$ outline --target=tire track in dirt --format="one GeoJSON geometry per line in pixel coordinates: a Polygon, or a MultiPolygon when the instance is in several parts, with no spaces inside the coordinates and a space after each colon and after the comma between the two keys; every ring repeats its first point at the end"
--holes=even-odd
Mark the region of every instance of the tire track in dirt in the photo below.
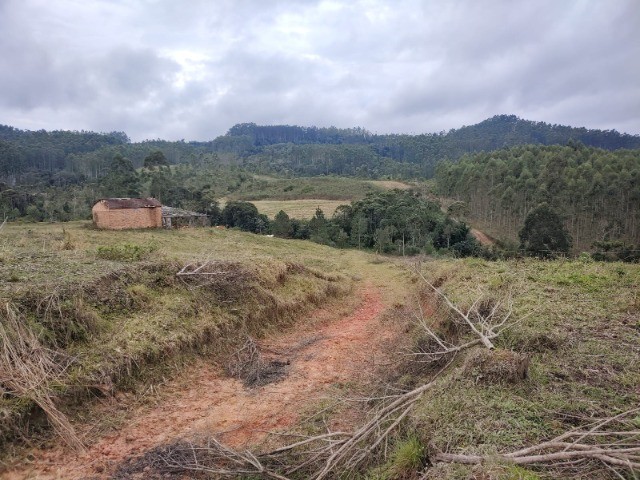
{"type": "Polygon", "coordinates": [[[216,434],[221,441],[233,447],[245,446],[259,441],[265,437],[267,431],[278,431],[294,425],[305,406],[319,399],[332,385],[363,381],[375,371],[377,361],[384,361],[384,344],[399,333],[391,323],[381,324],[380,314],[384,308],[379,289],[369,286],[359,291],[360,305],[349,315],[338,320],[330,310],[320,309],[312,313],[313,321],[299,324],[285,334],[271,335],[259,343],[266,351],[283,353],[290,363],[287,374],[281,381],[252,389],[245,388],[241,381],[227,377],[218,367],[199,361],[177,381],[163,387],[166,393],[158,406],[139,411],[125,427],[100,439],[83,454],[77,456],[62,446],[33,452],[33,465],[20,467],[4,474],[1,478],[13,480],[28,478],[45,479],[104,478],[124,459],[142,454],[153,447],[181,438],[201,434],[216,434]]]}

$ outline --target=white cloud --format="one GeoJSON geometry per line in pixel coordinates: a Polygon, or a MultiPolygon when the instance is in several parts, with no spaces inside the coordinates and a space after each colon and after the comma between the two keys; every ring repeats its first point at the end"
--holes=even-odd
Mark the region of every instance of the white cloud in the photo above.
{"type": "Polygon", "coordinates": [[[431,132],[468,125],[498,113],[511,113],[537,120],[640,133],[640,96],[636,82],[640,75],[640,5],[636,0],[588,1],[511,1],[329,0],[233,0],[176,2],[169,0],[62,0],[53,3],[36,0],[0,0],[0,122],[22,128],[59,128],[126,131],[132,138],[211,139],[237,122],[362,126],[378,132],[431,132]]]}

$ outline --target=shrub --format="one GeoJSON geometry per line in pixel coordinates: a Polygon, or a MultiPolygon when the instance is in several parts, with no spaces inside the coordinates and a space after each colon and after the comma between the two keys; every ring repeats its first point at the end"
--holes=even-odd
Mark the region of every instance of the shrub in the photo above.
{"type": "Polygon", "coordinates": [[[158,248],[154,245],[149,245],[145,246],[129,243],[124,243],[126,244],[107,246],[99,246],[96,253],[99,258],[118,261],[138,261],[150,257],[148,256],[158,248]]]}

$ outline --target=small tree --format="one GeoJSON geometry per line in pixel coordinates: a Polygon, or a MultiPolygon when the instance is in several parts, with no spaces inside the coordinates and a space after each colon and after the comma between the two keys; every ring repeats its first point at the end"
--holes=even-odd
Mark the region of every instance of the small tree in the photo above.
{"type": "Polygon", "coordinates": [[[165,166],[170,166],[163,152],[158,150],[151,153],[145,157],[143,165],[145,168],[149,168],[165,166]]]}
{"type": "Polygon", "coordinates": [[[141,190],[140,181],[131,161],[124,157],[120,154],[116,154],[111,163],[109,173],[100,180],[102,193],[106,197],[139,197],[141,190]]]}
{"type": "Polygon", "coordinates": [[[565,228],[559,215],[545,203],[543,203],[531,211],[527,216],[523,228],[519,231],[520,246],[528,255],[548,258],[552,258],[558,253],[568,254],[572,245],[572,239],[566,228],[565,228]]]}
{"type": "Polygon", "coordinates": [[[310,239],[314,242],[323,244],[327,244],[329,241],[328,223],[326,219],[322,210],[318,207],[317,207],[314,215],[310,221],[309,224],[310,239]]]}
{"type": "Polygon", "coordinates": [[[288,215],[281,209],[276,215],[272,224],[272,232],[274,236],[278,237],[287,238],[291,237],[293,230],[291,221],[288,215]]]}
{"type": "Polygon", "coordinates": [[[235,227],[245,231],[260,233],[268,228],[269,222],[267,217],[258,213],[256,206],[250,202],[234,201],[230,201],[224,208],[221,214],[223,224],[230,228],[235,227]]]}

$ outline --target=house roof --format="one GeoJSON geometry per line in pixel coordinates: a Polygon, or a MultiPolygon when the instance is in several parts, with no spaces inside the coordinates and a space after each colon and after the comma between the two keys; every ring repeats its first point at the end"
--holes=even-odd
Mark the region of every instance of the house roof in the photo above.
{"type": "Polygon", "coordinates": [[[206,214],[190,211],[173,207],[166,206],[162,206],[162,216],[165,217],[206,217],[206,214]]]}
{"type": "Polygon", "coordinates": [[[104,202],[109,209],[128,209],[147,208],[151,208],[162,207],[162,204],[157,200],[153,198],[108,198],[100,200],[104,202]]]}

